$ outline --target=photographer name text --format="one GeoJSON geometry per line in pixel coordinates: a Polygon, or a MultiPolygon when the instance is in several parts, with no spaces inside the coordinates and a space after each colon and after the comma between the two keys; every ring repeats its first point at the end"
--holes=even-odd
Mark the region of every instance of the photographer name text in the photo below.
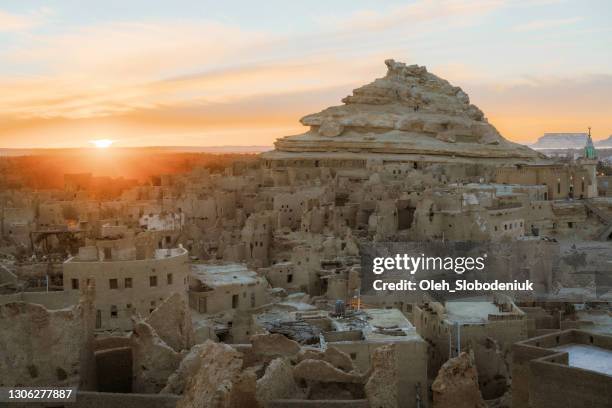
{"type": "Polygon", "coordinates": [[[376,280],[373,283],[373,288],[378,291],[415,291],[419,290],[426,291],[445,291],[451,293],[465,291],[533,291],[533,284],[530,280],[522,281],[515,280],[512,282],[501,282],[497,280],[490,282],[482,282],[478,280],[471,281],[463,280],[458,280],[450,282],[443,280],[436,281],[434,280],[421,280],[417,282],[409,280],[392,281],[376,280]]]}

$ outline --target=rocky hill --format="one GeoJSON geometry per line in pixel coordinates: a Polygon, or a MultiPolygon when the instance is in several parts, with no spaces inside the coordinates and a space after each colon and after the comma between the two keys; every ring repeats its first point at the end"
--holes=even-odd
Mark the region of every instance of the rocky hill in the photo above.
{"type": "Polygon", "coordinates": [[[485,159],[530,161],[543,158],[537,152],[525,146],[508,141],[489,123],[480,109],[471,103],[469,97],[462,89],[431,73],[424,66],[410,65],[386,59],[387,72],[385,76],[354,90],[352,94],[343,99],[344,105],[330,107],[320,112],[303,117],[300,123],[311,128],[305,134],[277,139],[275,152],[264,153],[264,157],[272,159],[284,156],[288,153],[336,152],[367,153],[369,157],[382,154],[392,154],[421,155],[423,160],[434,157],[436,161],[485,159]]]}

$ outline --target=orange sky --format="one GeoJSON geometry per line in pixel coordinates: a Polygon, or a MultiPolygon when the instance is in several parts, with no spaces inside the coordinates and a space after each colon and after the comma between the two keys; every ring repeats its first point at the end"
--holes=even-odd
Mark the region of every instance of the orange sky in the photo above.
{"type": "Polygon", "coordinates": [[[425,65],[432,72],[463,88],[504,136],[515,141],[532,142],[545,132],[581,132],[591,125],[595,139],[607,138],[612,132],[612,32],[608,23],[611,11],[605,2],[540,1],[500,0],[428,0],[369,2],[267,4],[258,8],[247,2],[241,7],[211,3],[203,10],[196,1],[179,1],[174,8],[163,8],[138,0],[116,14],[104,2],[91,2],[96,14],[59,0],[54,8],[0,10],[0,147],[82,147],[97,139],[112,139],[116,146],[168,145],[180,146],[271,145],[277,137],[305,131],[298,121],[301,116],[335,105],[355,88],[385,74],[384,58],[425,65]],[[148,14],[142,12],[144,5],[149,5],[148,14]]]}

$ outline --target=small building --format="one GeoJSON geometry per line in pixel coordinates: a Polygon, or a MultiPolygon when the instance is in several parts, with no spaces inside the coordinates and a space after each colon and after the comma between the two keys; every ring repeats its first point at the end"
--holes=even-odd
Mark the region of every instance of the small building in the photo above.
{"type": "Polygon", "coordinates": [[[385,309],[370,308],[357,310],[353,309],[343,310],[338,314],[316,309],[309,305],[298,302],[283,302],[254,317],[254,329],[264,329],[272,333],[280,333],[302,344],[303,347],[313,347],[323,351],[329,347],[333,347],[347,354],[358,371],[365,373],[372,368],[373,353],[382,346],[393,345],[395,360],[395,369],[397,373],[397,407],[428,407],[428,376],[427,353],[428,345],[401,311],[393,308],[385,309]]]}
{"type": "Polygon", "coordinates": [[[580,408],[585,407],[598,408],[610,407],[612,403],[612,336],[577,330],[568,330],[552,333],[516,343],[512,349],[512,408],[546,408],[559,407],[580,408]]]}
{"type": "Polygon", "coordinates": [[[188,251],[182,247],[170,249],[157,249],[152,257],[141,258],[136,256],[137,251],[134,245],[125,240],[118,240],[114,248],[108,244],[112,241],[106,240],[102,246],[90,246],[79,248],[79,255],[69,258],[63,265],[63,279],[64,291],[69,292],[77,291],[91,284],[95,285],[96,330],[132,330],[131,316],[136,313],[146,317],[165,299],[174,293],[178,293],[187,296],[187,288],[189,268],[188,251]]]}
{"type": "Polygon", "coordinates": [[[267,281],[255,272],[249,269],[243,264],[226,264],[222,265],[200,264],[192,264],[189,280],[189,304],[192,309],[203,314],[214,314],[234,310],[247,310],[259,307],[267,302],[267,281]]]}
{"type": "Polygon", "coordinates": [[[539,185],[547,185],[547,191],[545,194],[545,200],[555,200],[571,198],[580,199],[598,197],[598,188],[596,176],[596,160],[588,159],[581,159],[576,162],[570,163],[532,164],[519,165],[507,167],[501,167],[496,170],[496,182],[506,184],[539,185]]]}
{"type": "Polygon", "coordinates": [[[431,345],[429,359],[429,371],[433,376],[448,359],[469,348],[474,352],[480,388],[485,399],[492,399],[502,396],[507,390],[507,381],[510,374],[507,370],[506,359],[513,343],[527,339],[528,328],[524,313],[505,295],[497,294],[490,297],[448,301],[444,304],[437,302],[425,302],[413,307],[413,321],[420,335],[431,345]]]}
{"type": "Polygon", "coordinates": [[[398,394],[399,406],[417,406],[426,407],[428,398],[427,393],[427,344],[400,310],[392,308],[390,309],[363,309],[363,316],[357,315],[353,317],[335,317],[332,322],[333,331],[324,332],[323,337],[326,345],[332,346],[348,354],[354,362],[356,367],[366,373],[371,367],[372,357],[376,349],[384,345],[393,344],[395,348],[396,368],[398,375],[398,394]]]}

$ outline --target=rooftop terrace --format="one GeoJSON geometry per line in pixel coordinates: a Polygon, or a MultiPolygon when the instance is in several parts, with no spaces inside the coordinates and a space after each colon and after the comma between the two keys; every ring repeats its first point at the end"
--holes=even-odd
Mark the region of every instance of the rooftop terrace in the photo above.
{"type": "Polygon", "coordinates": [[[240,284],[256,284],[259,278],[256,272],[250,270],[243,264],[227,264],[221,265],[199,264],[193,264],[191,267],[191,275],[204,284],[212,288],[229,285],[240,284]]]}
{"type": "Polygon", "coordinates": [[[612,350],[605,349],[595,346],[584,344],[569,343],[554,348],[554,350],[563,351],[567,352],[569,356],[569,366],[585,369],[598,372],[612,376],[612,350]]]}

